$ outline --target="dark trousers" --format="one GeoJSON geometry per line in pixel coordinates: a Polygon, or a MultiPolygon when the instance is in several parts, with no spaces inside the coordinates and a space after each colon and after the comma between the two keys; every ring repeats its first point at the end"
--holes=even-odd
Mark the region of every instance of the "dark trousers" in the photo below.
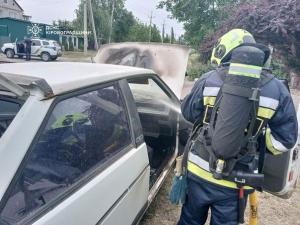
{"type": "Polygon", "coordinates": [[[32,60],[31,59],[31,48],[27,48],[26,46],[25,50],[26,56],[26,61],[32,60]]]}
{"type": "MultiPolygon", "coordinates": [[[[204,225],[206,221],[208,216],[208,211],[210,207],[211,210],[211,225],[238,225],[238,190],[219,186],[209,183],[197,177],[192,174],[189,174],[188,183],[188,192],[186,201],[182,208],[181,216],[178,225],[204,225]]],[[[245,200],[247,196],[246,194],[245,200]]]]}

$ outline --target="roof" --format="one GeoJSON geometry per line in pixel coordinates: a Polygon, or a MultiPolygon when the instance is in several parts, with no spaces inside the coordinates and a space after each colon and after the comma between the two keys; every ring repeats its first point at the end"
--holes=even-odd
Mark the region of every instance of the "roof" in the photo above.
{"type": "Polygon", "coordinates": [[[89,86],[117,79],[121,79],[130,76],[136,76],[144,74],[154,74],[153,71],[140,68],[103,64],[82,63],[56,62],[38,62],[34,63],[18,63],[0,64],[0,74],[9,74],[8,79],[18,84],[27,85],[34,82],[39,79],[45,81],[52,90],[54,95],[56,95],[89,86]],[[27,83],[24,83],[25,79],[27,83]]]}
{"type": "Polygon", "coordinates": [[[21,10],[24,12],[23,8],[21,7],[19,3],[15,0],[13,0],[14,2],[20,9],[21,10]]]}

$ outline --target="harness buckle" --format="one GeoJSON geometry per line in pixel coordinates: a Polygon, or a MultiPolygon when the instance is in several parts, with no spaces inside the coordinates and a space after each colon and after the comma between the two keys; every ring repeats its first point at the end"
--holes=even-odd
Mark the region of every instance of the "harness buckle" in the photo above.
{"type": "Polygon", "coordinates": [[[222,179],[223,177],[223,171],[225,167],[225,161],[221,159],[218,159],[216,162],[216,168],[214,174],[213,172],[213,177],[216,179],[222,179]]]}
{"type": "Polygon", "coordinates": [[[250,96],[249,100],[257,102],[259,102],[260,92],[260,88],[252,88],[253,91],[251,97],[250,96]]]}

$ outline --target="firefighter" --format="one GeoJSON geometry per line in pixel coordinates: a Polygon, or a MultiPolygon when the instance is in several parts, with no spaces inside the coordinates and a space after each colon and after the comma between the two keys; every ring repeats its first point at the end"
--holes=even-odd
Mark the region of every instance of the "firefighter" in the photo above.
{"type": "MultiPolygon", "coordinates": [[[[212,174],[208,160],[200,154],[202,150],[191,149],[188,156],[187,171],[187,196],[183,206],[180,219],[177,225],[204,225],[207,219],[209,208],[211,211],[211,225],[237,225],[239,222],[239,186],[234,182],[224,179],[218,179],[212,174]]],[[[214,47],[211,59],[212,64],[218,65],[216,69],[201,76],[194,86],[191,92],[184,100],[182,104],[182,115],[189,121],[193,123],[197,121],[204,122],[210,118],[211,110],[216,102],[220,89],[224,82],[224,77],[228,72],[232,52],[239,47],[254,44],[256,43],[254,37],[247,30],[235,29],[229,32],[220,38],[214,47]]],[[[270,78],[261,88],[258,112],[257,117],[257,121],[266,121],[266,130],[264,133],[264,143],[268,151],[276,155],[287,151],[293,148],[297,141],[298,127],[296,113],[290,93],[282,83],[265,70],[261,73],[270,78]]],[[[250,157],[242,160],[234,166],[240,169],[250,170],[254,170],[258,167],[250,169],[244,165],[254,165],[254,158],[250,157]]],[[[245,74],[250,73],[255,73],[255,67],[248,68],[235,66],[245,74]]],[[[254,191],[251,187],[244,187],[246,196],[254,191]]]]}

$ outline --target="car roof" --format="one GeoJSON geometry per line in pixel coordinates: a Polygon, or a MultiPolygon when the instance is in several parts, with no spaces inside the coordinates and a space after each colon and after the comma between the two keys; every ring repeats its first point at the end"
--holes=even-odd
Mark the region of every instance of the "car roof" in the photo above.
{"type": "Polygon", "coordinates": [[[154,72],[150,70],[139,68],[124,66],[106,64],[102,64],[70,62],[33,62],[31,63],[14,63],[0,64],[0,74],[17,84],[29,87],[38,83],[37,80],[42,80],[44,84],[43,86],[47,85],[47,87],[51,88],[52,95],[57,95],[74,90],[106,82],[131,76],[141,76],[147,74],[154,74],[154,72]]]}

